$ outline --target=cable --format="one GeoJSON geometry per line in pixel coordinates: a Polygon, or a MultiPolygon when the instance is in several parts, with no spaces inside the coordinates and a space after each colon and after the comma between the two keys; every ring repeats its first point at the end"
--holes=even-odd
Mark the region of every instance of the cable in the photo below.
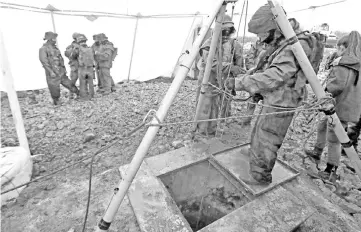
{"type": "Polygon", "coordinates": [[[135,128],[124,136],[118,139],[112,143],[100,149],[94,153],[91,157],[87,157],[80,160],[64,167],[46,175],[36,178],[30,181],[23,184],[7,190],[2,192],[1,191],[1,195],[30,184],[36,182],[40,181],[40,180],[54,175],[75,165],[85,161],[91,159],[102,152],[113,146],[123,139],[128,137],[140,129],[145,125],[145,122],[143,122],[135,128]]]}
{"type": "MultiPolygon", "coordinates": [[[[92,157],[90,164],[89,180],[87,205],[86,210],[83,226],[83,228],[82,232],[86,232],[85,231],[90,205],[91,194],[92,178],[93,162],[96,154],[95,153],[92,157]]],[[[143,127],[146,123],[145,121],[149,113],[148,113],[141,124],[140,124],[135,128],[129,132],[124,135],[123,136],[122,138],[118,139],[118,141],[112,143],[112,145],[113,145],[123,139],[129,137],[143,127]]]]}
{"type": "Polygon", "coordinates": [[[134,15],[115,13],[109,12],[93,11],[71,10],[55,10],[53,11],[46,8],[43,8],[26,5],[17,4],[2,2],[0,2],[0,4],[4,4],[6,6],[0,6],[0,8],[16,10],[20,10],[38,13],[48,13],[52,12],[54,14],[58,15],[75,16],[79,16],[84,17],[93,15],[99,17],[122,18],[180,18],[197,17],[208,16],[208,14],[203,14],[205,13],[199,14],[168,14],[146,15],[134,15]],[[29,8],[31,8],[29,9],[22,9],[17,7],[29,8]],[[87,14],[80,14],[82,13],[89,13],[87,14]],[[29,10],[31,9],[35,9],[33,10],[29,10]]]}
{"type": "Polygon", "coordinates": [[[244,45],[245,40],[246,26],[247,21],[248,9],[248,0],[247,0],[247,4],[246,8],[245,19],[244,30],[243,35],[242,48],[241,53],[243,59],[244,45]]]}

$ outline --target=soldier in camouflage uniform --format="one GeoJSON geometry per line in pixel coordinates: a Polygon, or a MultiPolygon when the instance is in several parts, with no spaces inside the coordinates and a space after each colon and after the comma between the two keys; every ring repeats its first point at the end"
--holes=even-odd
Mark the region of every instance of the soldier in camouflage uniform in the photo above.
{"type": "MultiPolygon", "coordinates": [[[[273,18],[271,8],[268,4],[259,8],[252,17],[248,25],[249,32],[256,34],[260,37],[262,42],[278,47],[268,60],[267,68],[263,72],[240,76],[235,79],[235,84],[236,90],[243,90],[248,92],[253,95],[257,93],[261,94],[264,99],[264,104],[270,107],[263,106],[261,114],[271,113],[275,113],[300,106],[304,98],[307,80],[300,67],[297,60],[293,54],[290,44],[286,41],[273,18]],[[274,107],[281,107],[282,109],[274,107]]],[[[279,114],[260,116],[258,117],[252,132],[251,139],[251,146],[249,150],[250,162],[250,175],[245,177],[239,177],[245,182],[249,184],[262,185],[269,185],[272,181],[272,171],[277,158],[277,151],[281,146],[294,114],[293,112],[279,114]]],[[[300,43],[309,58],[312,51],[307,42],[301,39],[299,35],[300,43]]]]}
{"type": "MultiPolygon", "coordinates": [[[[92,46],[90,47],[94,50],[93,51],[95,55],[95,51],[99,51],[100,44],[99,35],[100,34],[97,34],[93,35],[93,38],[94,42],[92,46]]],[[[101,79],[99,77],[99,67],[97,61],[95,61],[95,71],[97,79],[97,81],[98,85],[97,83],[98,88],[97,92],[100,92],[101,88],[101,79]]]]}
{"type": "Polygon", "coordinates": [[[110,69],[112,65],[114,59],[117,54],[117,50],[112,43],[107,40],[109,39],[105,36],[106,35],[102,33],[98,35],[98,37],[100,42],[100,46],[99,47],[95,49],[95,59],[99,69],[98,70],[99,78],[101,82],[100,93],[104,94],[108,94],[113,91],[115,91],[115,85],[113,79],[110,74],[110,69]]]}
{"type": "Polygon", "coordinates": [[[70,92],[78,95],[79,91],[72,81],[67,77],[63,58],[60,51],[56,46],[56,42],[57,34],[52,32],[46,32],[44,39],[48,41],[39,49],[39,59],[42,65],[45,70],[46,78],[50,93],[54,104],[57,105],[59,104],[60,92],[60,84],[67,88],[70,92]]]}
{"type": "MultiPolygon", "coordinates": [[[[254,49],[254,67],[253,67],[247,71],[247,74],[251,75],[258,72],[262,72],[266,70],[268,62],[269,57],[276,51],[277,47],[275,44],[267,44],[260,42],[260,38],[259,38],[254,49]]],[[[247,106],[247,110],[246,114],[249,115],[254,115],[255,110],[256,108],[256,104],[260,102],[263,98],[261,94],[257,93],[255,93],[251,98],[247,106]]],[[[300,33],[300,26],[296,19],[292,18],[289,19],[289,20],[293,29],[294,29],[295,33],[300,33]]],[[[241,121],[243,125],[249,125],[252,119],[252,116],[248,117],[241,121]]]]}
{"type": "Polygon", "coordinates": [[[79,68],[79,73],[78,73],[80,84],[80,92],[79,96],[80,100],[86,100],[90,99],[94,97],[94,88],[93,84],[94,74],[94,69],[95,63],[94,52],[92,48],[87,46],[86,42],[87,38],[83,35],[79,35],[77,39],[77,44],[78,42],[79,46],[75,51],[77,53],[79,68]]]}
{"type": "MultiPolygon", "coordinates": [[[[231,39],[231,35],[235,32],[234,24],[231,20],[230,16],[225,15],[222,25],[222,46],[220,52],[218,47],[212,64],[212,68],[208,82],[220,88],[224,88],[224,82],[230,72],[229,78],[233,78],[237,75],[245,72],[243,68],[243,63],[241,47],[239,43],[233,39],[231,39]]],[[[217,118],[220,110],[221,110],[221,117],[225,117],[230,115],[230,111],[231,101],[230,97],[224,94],[209,84],[204,93],[196,92],[198,97],[200,93],[205,95],[204,104],[201,109],[201,113],[199,116],[199,120],[212,119],[217,118]]],[[[207,59],[210,47],[211,39],[210,37],[202,46],[200,50],[201,59],[198,64],[198,67],[200,71],[198,78],[199,86],[202,82],[207,59]]],[[[216,131],[217,122],[202,122],[197,124],[197,129],[201,134],[208,135],[214,135],[216,131]]],[[[227,92],[230,94],[236,95],[234,89],[230,88],[227,92]]]]}
{"type": "MultiPolygon", "coordinates": [[[[69,60],[69,65],[71,70],[70,74],[70,78],[75,86],[78,79],[78,64],[77,57],[74,56],[74,49],[78,48],[79,46],[79,45],[76,40],[77,38],[80,34],[78,33],[73,33],[72,38],[73,38],[73,42],[66,48],[65,55],[69,60]]],[[[70,94],[70,99],[74,98],[73,94],[70,94]]]]}

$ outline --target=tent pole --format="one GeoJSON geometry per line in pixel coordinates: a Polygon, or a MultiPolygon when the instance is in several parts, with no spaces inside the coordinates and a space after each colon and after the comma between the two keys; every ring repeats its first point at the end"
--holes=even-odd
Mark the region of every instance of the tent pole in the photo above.
{"type": "Polygon", "coordinates": [[[54,18],[53,11],[51,11],[51,16],[53,28],[53,32],[56,33],[55,21],[54,18]]]}
{"type": "Polygon", "coordinates": [[[132,48],[130,61],[128,73],[128,82],[130,81],[130,77],[132,64],[133,57],[135,45],[137,33],[138,23],[138,21],[141,15],[140,14],[139,12],[136,19],[136,23],[134,31],[133,42],[132,48]]]}
{"type": "Polygon", "coordinates": [[[1,71],[3,74],[3,81],[5,85],[13,118],[14,123],[19,141],[20,147],[24,148],[30,156],[30,151],[23,120],[17,94],[14,87],[14,82],[10,66],[8,59],[3,34],[0,30],[0,38],[1,42],[0,49],[0,59],[1,71]]]}
{"type": "MultiPolygon", "coordinates": [[[[314,92],[318,99],[320,99],[326,96],[326,94],[311,65],[299,41],[291,46],[292,50],[312,88],[314,92]]],[[[361,162],[359,157],[352,145],[351,146],[350,140],[341,124],[341,123],[336,113],[328,117],[330,123],[331,122],[335,125],[334,130],[346,153],[349,158],[350,158],[352,165],[361,180],[361,162]]],[[[296,36],[284,12],[279,4],[275,0],[275,5],[272,0],[268,0],[272,11],[275,16],[275,20],[281,29],[286,39],[296,36]]]]}
{"type": "MultiPolygon", "coordinates": [[[[205,97],[205,92],[208,85],[210,75],[216,50],[218,45],[222,27],[222,23],[226,8],[225,4],[220,10],[219,15],[218,13],[213,34],[212,36],[209,53],[207,58],[206,65],[203,77],[201,89],[196,110],[195,121],[199,119],[199,116],[203,106],[205,97]]],[[[197,124],[196,123],[195,126],[195,130],[197,126],[197,124]]]]}
{"type": "MultiPolygon", "coordinates": [[[[119,190],[113,196],[105,213],[98,225],[96,232],[103,232],[108,230],[133,180],[142,163],[144,158],[148,151],[150,146],[160,128],[156,126],[148,128],[132,160],[127,169],[126,173],[123,177],[118,187],[119,190]]],[[[179,69],[158,110],[156,115],[160,122],[163,122],[165,117],[177,94],[199,51],[201,43],[212,23],[222,5],[224,0],[216,0],[216,6],[212,13],[209,17],[209,21],[203,25],[202,29],[190,52],[181,64],[179,69]]],[[[151,123],[156,124],[159,122],[154,118],[151,123]]]]}
{"type": "MultiPolygon", "coordinates": [[[[56,33],[56,30],[54,16],[53,11],[50,12],[52,21],[53,28],[53,32],[56,33]]],[[[58,42],[58,38],[56,38],[56,42],[57,46],[59,46],[58,42]]]]}

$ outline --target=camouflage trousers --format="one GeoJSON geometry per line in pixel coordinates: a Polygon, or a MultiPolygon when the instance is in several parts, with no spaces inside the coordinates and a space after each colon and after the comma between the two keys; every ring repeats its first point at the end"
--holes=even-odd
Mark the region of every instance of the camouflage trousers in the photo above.
{"type": "Polygon", "coordinates": [[[65,70],[65,68],[64,68],[59,72],[60,74],[55,77],[54,78],[49,75],[51,74],[46,73],[46,78],[48,86],[51,96],[53,100],[58,100],[60,97],[60,84],[64,86],[66,88],[72,93],[78,94],[79,92],[78,88],[74,85],[72,81],[67,77],[65,70]]]}
{"type": "MultiPolygon", "coordinates": [[[[198,120],[201,120],[214,119],[218,117],[220,101],[220,96],[217,92],[213,91],[212,87],[208,86],[205,92],[203,93],[199,93],[204,95],[204,100],[200,110],[198,120]]],[[[211,121],[207,122],[201,122],[197,123],[197,131],[200,133],[207,135],[214,135],[216,131],[217,127],[217,121],[211,121]]],[[[198,102],[197,100],[197,104],[198,106],[198,102]]]]}
{"type": "MultiPolygon", "coordinates": [[[[221,118],[223,118],[231,116],[231,98],[225,94],[220,93],[219,91],[210,86],[207,86],[204,95],[204,100],[202,105],[198,120],[215,119],[219,117],[219,112],[221,118]]],[[[211,121],[209,122],[199,122],[197,125],[197,129],[200,133],[208,135],[214,135],[217,129],[218,121],[211,121]]],[[[201,94],[199,90],[197,93],[197,99],[196,101],[198,105],[199,94],[201,94]]]]}
{"type": "Polygon", "coordinates": [[[71,71],[70,74],[70,78],[74,85],[76,85],[76,83],[78,79],[78,67],[74,65],[73,65],[71,66],[70,67],[71,71]]]}
{"type": "MultiPolygon", "coordinates": [[[[250,160],[250,173],[255,180],[262,182],[272,182],[272,177],[271,173],[275,164],[277,157],[277,153],[282,144],[287,132],[289,126],[292,120],[294,113],[290,112],[291,113],[284,113],[280,114],[263,116],[259,116],[256,122],[251,135],[250,160]]],[[[272,113],[276,112],[285,111],[284,109],[275,109],[268,107],[263,107],[261,113],[261,114],[272,113]]]]}
{"type": "Polygon", "coordinates": [[[78,76],[79,76],[80,87],[80,91],[79,95],[80,99],[84,99],[82,100],[93,98],[94,96],[94,88],[93,84],[94,72],[93,67],[79,67],[79,72],[78,76]]]}
{"type": "MultiPolygon", "coordinates": [[[[318,125],[317,132],[317,136],[316,140],[315,149],[322,152],[326,145],[326,140],[327,142],[328,150],[327,163],[337,166],[339,165],[341,154],[341,144],[337,137],[337,136],[333,128],[328,122],[328,118],[327,117],[320,121],[318,125]]],[[[347,126],[347,122],[341,120],[341,124],[345,130],[347,126]]]]}
{"type": "Polygon", "coordinates": [[[348,137],[349,137],[351,141],[353,146],[357,149],[358,143],[358,139],[360,135],[361,129],[361,115],[360,118],[358,122],[356,123],[349,123],[347,130],[348,137]]]}
{"type": "Polygon", "coordinates": [[[105,93],[110,93],[111,91],[115,86],[113,79],[110,74],[110,68],[106,68],[100,67],[98,70],[98,83],[100,92],[105,93]]]}

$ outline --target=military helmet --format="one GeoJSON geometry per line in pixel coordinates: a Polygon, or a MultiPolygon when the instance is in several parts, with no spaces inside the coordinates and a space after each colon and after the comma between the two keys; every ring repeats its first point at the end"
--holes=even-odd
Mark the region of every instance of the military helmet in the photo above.
{"type": "Polygon", "coordinates": [[[100,41],[100,34],[97,34],[93,35],[93,40],[96,41],[100,41]]]}
{"type": "Polygon", "coordinates": [[[234,27],[234,23],[229,15],[224,15],[222,24],[222,28],[229,28],[234,27]]]}
{"type": "Polygon", "coordinates": [[[48,32],[46,32],[43,39],[44,40],[56,39],[58,35],[59,34],[50,31],[48,32]]]}
{"type": "MultiPolygon", "coordinates": [[[[272,30],[277,30],[279,29],[277,24],[274,18],[274,16],[271,10],[271,6],[268,4],[265,5],[260,7],[254,14],[248,24],[248,31],[254,34],[264,34],[272,30]]],[[[282,8],[283,9],[285,14],[287,15],[284,9],[282,8]]]]}
{"type": "Polygon", "coordinates": [[[78,43],[83,41],[87,41],[87,39],[85,35],[81,34],[79,36],[78,34],[77,41],[78,43]]]}
{"type": "Polygon", "coordinates": [[[103,33],[101,33],[98,35],[99,41],[103,41],[108,40],[108,37],[103,33]]]}
{"type": "Polygon", "coordinates": [[[76,32],[72,34],[72,37],[75,41],[79,35],[80,35],[82,34],[76,32]]]}

